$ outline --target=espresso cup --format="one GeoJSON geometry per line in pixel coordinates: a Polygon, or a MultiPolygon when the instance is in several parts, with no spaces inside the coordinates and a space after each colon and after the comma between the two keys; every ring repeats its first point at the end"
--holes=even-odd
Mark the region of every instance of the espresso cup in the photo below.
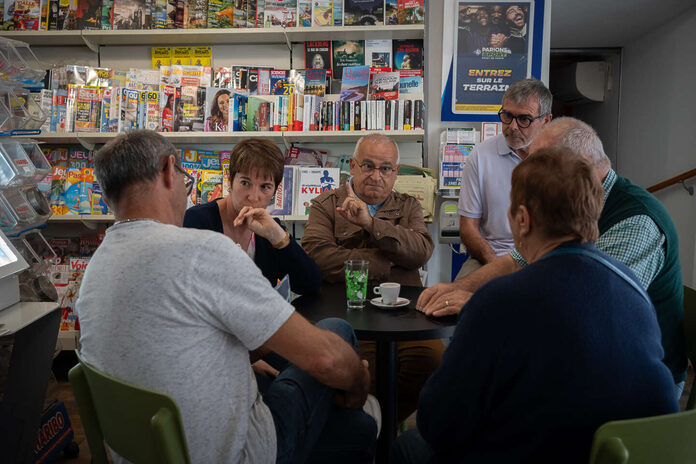
{"type": "Polygon", "coordinates": [[[400,284],[392,282],[385,282],[374,288],[373,290],[375,294],[381,295],[383,304],[392,304],[396,302],[398,298],[400,290],[400,284]]]}

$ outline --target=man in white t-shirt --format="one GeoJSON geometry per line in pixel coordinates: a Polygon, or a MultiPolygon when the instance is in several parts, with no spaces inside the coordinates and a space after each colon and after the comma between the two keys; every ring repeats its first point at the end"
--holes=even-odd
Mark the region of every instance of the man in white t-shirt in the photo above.
{"type": "Polygon", "coordinates": [[[501,109],[498,114],[503,126],[503,133],[477,145],[469,157],[463,169],[458,210],[460,217],[460,238],[470,257],[464,264],[456,279],[462,278],[480,267],[509,252],[514,246],[507,218],[512,170],[528,155],[528,148],[538,133],[552,118],[551,109],[552,95],[542,82],[532,78],[518,81],[509,86],[503,97],[501,109]]]}
{"type": "Polygon", "coordinates": [[[224,234],[181,228],[192,180],[181,167],[177,150],[159,134],[143,130],[125,133],[103,147],[95,156],[95,173],[117,219],[87,267],[76,308],[81,322],[82,353],[86,362],[115,377],[174,397],[180,409],[192,462],[220,463],[319,462],[330,452],[333,462],[370,462],[376,436],[376,423],[362,411],[370,381],[367,364],[356,355],[357,340],[348,323],[333,318],[312,326],[273,289],[244,251],[224,234]],[[271,351],[285,358],[290,363],[261,395],[249,362],[271,351]]]}

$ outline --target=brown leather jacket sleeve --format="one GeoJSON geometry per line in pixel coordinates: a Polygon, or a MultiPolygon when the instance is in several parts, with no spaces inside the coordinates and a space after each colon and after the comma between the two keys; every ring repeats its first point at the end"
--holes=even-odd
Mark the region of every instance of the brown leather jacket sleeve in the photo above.
{"type": "Polygon", "coordinates": [[[302,242],[302,246],[321,268],[324,280],[331,282],[344,281],[344,261],[351,259],[365,259],[370,261],[369,272],[369,280],[374,281],[396,280],[404,284],[419,285],[417,269],[427,261],[432,253],[434,245],[424,223],[422,210],[419,203],[411,197],[393,192],[375,215],[373,231],[368,232],[346,220],[336,212],[336,207],[342,203],[346,196],[345,186],[322,195],[313,201],[302,242]]]}

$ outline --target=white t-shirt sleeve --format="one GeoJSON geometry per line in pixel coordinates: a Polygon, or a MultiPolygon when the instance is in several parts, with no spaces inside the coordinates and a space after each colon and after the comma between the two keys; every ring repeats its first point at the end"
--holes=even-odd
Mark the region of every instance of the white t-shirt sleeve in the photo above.
{"type": "Polygon", "coordinates": [[[240,247],[229,238],[221,234],[215,234],[203,242],[195,256],[195,260],[191,267],[193,269],[191,287],[196,294],[191,297],[199,303],[195,306],[200,308],[200,316],[212,325],[235,336],[250,350],[254,350],[263,344],[284,324],[294,311],[293,307],[273,288],[255,264],[240,247]]]}
{"type": "Polygon", "coordinates": [[[457,210],[459,215],[471,218],[481,218],[483,214],[481,196],[478,161],[479,151],[477,145],[468,158],[462,172],[462,176],[458,206],[457,210]]]}

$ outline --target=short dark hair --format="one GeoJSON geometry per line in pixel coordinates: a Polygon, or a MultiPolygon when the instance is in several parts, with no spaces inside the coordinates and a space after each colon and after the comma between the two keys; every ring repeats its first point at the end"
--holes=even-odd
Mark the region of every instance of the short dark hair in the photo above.
{"type": "Polygon", "coordinates": [[[510,85],[503,96],[503,100],[508,99],[517,104],[525,102],[531,98],[535,98],[538,102],[539,108],[539,116],[543,115],[550,114],[552,110],[552,104],[553,98],[551,93],[544,83],[534,78],[527,78],[515,82],[510,85]]]}
{"type": "Polygon", "coordinates": [[[277,145],[269,139],[259,138],[250,138],[243,140],[236,144],[231,152],[229,168],[230,172],[230,184],[232,183],[236,174],[242,172],[249,173],[253,170],[258,170],[264,173],[268,173],[272,176],[276,189],[283,178],[285,157],[277,145]]]}
{"type": "Polygon", "coordinates": [[[525,205],[531,217],[544,236],[554,238],[571,235],[584,242],[594,242],[599,236],[597,223],[602,210],[603,196],[602,186],[591,165],[584,159],[575,155],[572,151],[558,147],[540,149],[520,163],[513,171],[511,182],[511,204],[510,209],[513,214],[521,205],[525,205]]]}
{"type": "Polygon", "coordinates": [[[126,190],[135,184],[153,181],[162,169],[165,159],[171,155],[175,155],[178,164],[180,159],[177,149],[161,135],[149,130],[134,130],[120,135],[106,144],[96,152],[94,160],[95,175],[106,198],[113,204],[118,203],[122,198],[126,190]]]}

